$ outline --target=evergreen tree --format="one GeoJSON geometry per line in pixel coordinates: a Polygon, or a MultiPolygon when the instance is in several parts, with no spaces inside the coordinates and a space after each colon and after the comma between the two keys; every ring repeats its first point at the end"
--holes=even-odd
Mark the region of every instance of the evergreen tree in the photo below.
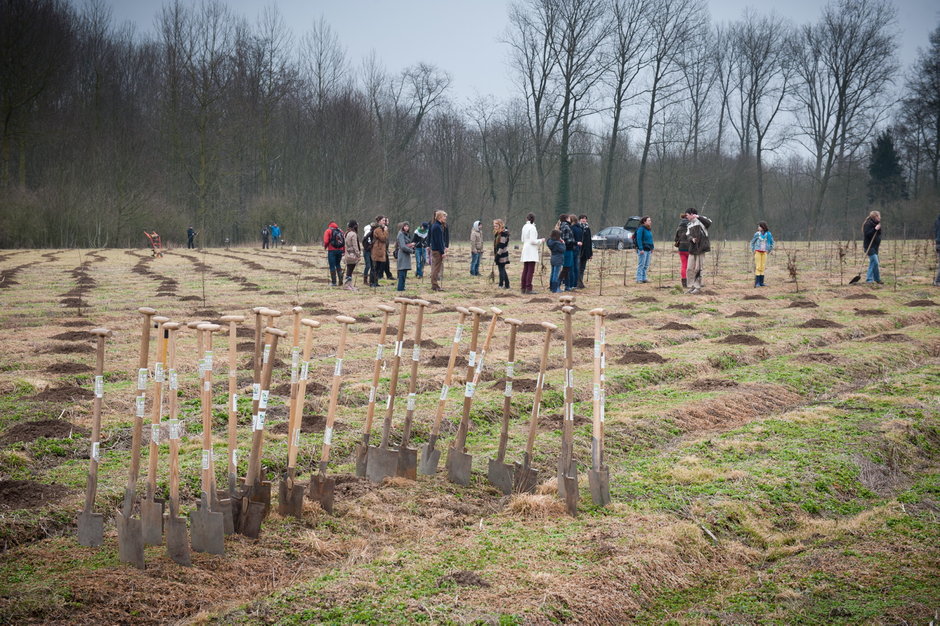
{"type": "Polygon", "coordinates": [[[883,207],[890,202],[900,199],[908,199],[907,183],[903,174],[898,154],[890,131],[885,130],[879,135],[872,146],[869,164],[868,199],[872,203],[878,203],[883,207]]]}

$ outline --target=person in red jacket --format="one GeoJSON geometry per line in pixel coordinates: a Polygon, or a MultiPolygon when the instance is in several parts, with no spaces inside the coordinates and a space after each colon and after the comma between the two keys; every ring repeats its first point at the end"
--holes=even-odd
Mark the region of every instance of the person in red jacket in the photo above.
{"type": "Polygon", "coordinates": [[[338,226],[335,221],[331,221],[324,233],[323,238],[323,244],[328,252],[328,261],[332,287],[341,286],[343,281],[343,276],[341,267],[343,254],[345,249],[345,234],[338,226]]]}

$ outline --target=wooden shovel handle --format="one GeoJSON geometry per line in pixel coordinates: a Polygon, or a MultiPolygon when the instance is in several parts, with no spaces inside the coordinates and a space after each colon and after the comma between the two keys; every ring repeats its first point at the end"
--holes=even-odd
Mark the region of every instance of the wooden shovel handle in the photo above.
{"type": "MultiPolygon", "coordinates": [[[[246,486],[253,487],[260,481],[261,467],[261,456],[263,448],[263,439],[264,431],[263,427],[253,431],[252,445],[249,460],[249,465],[246,480],[246,486]]],[[[269,348],[267,361],[262,368],[260,386],[262,395],[269,391],[270,382],[279,338],[287,334],[283,331],[275,328],[267,327],[263,333],[270,336],[269,348]]],[[[253,405],[253,414],[257,415],[260,408],[260,395],[259,401],[255,401],[253,405]]]]}
{"type": "Polygon", "coordinates": [[[178,462],[179,442],[178,438],[174,438],[174,428],[178,428],[178,395],[177,390],[172,383],[175,375],[177,335],[179,324],[166,324],[169,328],[167,368],[170,379],[169,392],[169,417],[171,428],[169,443],[170,458],[169,463],[169,480],[170,514],[174,517],[178,514],[179,506],[179,467],[178,462]]]}
{"type": "MultiPolygon", "coordinates": [[[[228,454],[228,473],[233,476],[237,471],[235,455],[237,447],[237,408],[236,404],[237,384],[237,325],[241,320],[232,319],[227,320],[229,325],[228,344],[228,430],[227,434],[228,454]]],[[[222,322],[226,320],[224,316],[222,322]]]]}
{"type": "Polygon", "coordinates": [[[292,399],[291,419],[288,432],[290,438],[288,450],[288,467],[293,469],[296,465],[296,459],[298,452],[298,443],[302,422],[302,418],[305,401],[306,391],[309,374],[309,362],[313,344],[313,330],[320,327],[320,322],[304,318],[302,322],[305,328],[305,334],[304,345],[301,358],[301,366],[302,370],[296,397],[292,399]],[[303,376],[303,369],[306,369],[307,377],[303,376]]]}
{"type": "Polygon", "coordinates": [[[546,332],[544,338],[540,361],[539,373],[538,375],[530,420],[526,451],[527,458],[531,459],[534,447],[534,443],[536,434],[545,374],[547,367],[549,350],[552,334],[558,327],[543,321],[542,325],[546,332]]]}
{"type": "Polygon", "coordinates": [[[377,389],[380,378],[383,356],[387,332],[389,318],[394,309],[387,305],[379,305],[380,310],[383,312],[383,319],[376,351],[376,355],[373,368],[372,381],[370,391],[370,399],[365,422],[363,426],[363,435],[369,435],[372,428],[378,391],[377,389]]]}
{"type": "MultiPolygon", "coordinates": [[[[134,425],[132,433],[131,458],[128,477],[127,490],[134,490],[139,476],[141,459],[140,458],[143,418],[138,417],[135,410],[134,425]]],[[[150,333],[152,318],[156,313],[154,309],[147,307],[141,307],[137,310],[142,315],[141,338],[138,363],[138,377],[142,370],[147,370],[149,362],[149,353],[150,333]]],[[[146,395],[146,389],[138,389],[138,395],[146,395]]],[[[124,510],[125,517],[130,517],[131,510],[124,510]]]]}
{"type": "Polygon", "coordinates": [[[435,437],[439,434],[446,403],[447,399],[447,395],[452,379],[464,323],[469,311],[465,308],[459,307],[457,308],[459,316],[457,327],[451,349],[447,368],[437,409],[432,427],[431,435],[435,437]]]}
{"type": "Polygon", "coordinates": [[[155,364],[155,378],[151,414],[151,434],[149,446],[148,483],[148,494],[152,497],[155,491],[158,465],[158,445],[155,441],[154,429],[158,429],[156,434],[158,438],[163,406],[163,380],[165,380],[165,360],[167,349],[167,332],[164,328],[165,321],[160,321],[157,348],[157,360],[155,364]],[[161,370],[157,379],[157,369],[161,370]]]}
{"type": "Polygon", "coordinates": [[[510,327],[508,347],[507,367],[505,377],[505,384],[508,385],[508,392],[504,392],[503,413],[497,459],[499,463],[504,461],[508,438],[509,421],[511,415],[512,385],[514,374],[515,347],[518,327],[520,323],[518,320],[510,319],[504,320],[510,327]]]}
{"type": "Polygon", "coordinates": [[[101,416],[102,394],[98,394],[103,388],[104,355],[105,339],[111,335],[111,331],[103,328],[96,328],[90,332],[97,337],[96,344],[96,362],[94,384],[94,394],[91,445],[88,480],[86,485],[85,512],[93,511],[96,494],[98,465],[97,456],[99,450],[101,426],[101,416]]]}
{"type": "Polygon", "coordinates": [[[385,418],[383,424],[383,432],[381,445],[383,449],[387,448],[389,440],[394,408],[395,397],[399,375],[401,359],[401,354],[403,347],[403,340],[407,315],[407,308],[410,303],[410,299],[398,297],[394,300],[401,305],[394,357],[390,382],[389,393],[385,418]]]}
{"type": "Polygon", "coordinates": [[[335,318],[341,325],[341,332],[336,353],[336,364],[332,381],[327,417],[324,433],[324,437],[321,455],[321,474],[325,469],[325,465],[329,459],[331,444],[339,391],[342,379],[342,363],[344,356],[349,324],[356,322],[353,318],[341,315],[335,318]]]}
{"type": "Polygon", "coordinates": [[[408,401],[404,425],[402,443],[402,448],[407,447],[410,440],[412,423],[415,410],[415,395],[417,384],[418,365],[420,360],[420,346],[422,339],[422,330],[424,310],[431,303],[422,299],[414,299],[413,304],[418,306],[418,309],[415,326],[415,332],[412,355],[408,392],[408,401]]]}

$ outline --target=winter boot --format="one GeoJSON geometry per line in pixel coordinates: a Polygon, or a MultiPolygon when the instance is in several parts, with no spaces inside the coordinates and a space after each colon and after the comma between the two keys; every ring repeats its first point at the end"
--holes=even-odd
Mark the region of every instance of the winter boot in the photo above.
{"type": "Polygon", "coordinates": [[[765,276],[764,275],[760,275],[759,278],[759,285],[760,287],[764,287],[766,286],[764,280],[765,276]]]}
{"type": "Polygon", "coordinates": [[[688,287],[687,278],[681,278],[681,285],[683,288],[687,288],[688,287]]]}
{"type": "Polygon", "coordinates": [[[761,276],[759,275],[755,275],[754,283],[754,287],[756,288],[761,286],[761,276]]]}
{"type": "Polygon", "coordinates": [[[337,284],[337,278],[335,269],[330,268],[330,272],[331,282],[331,286],[336,286],[337,284]]]}

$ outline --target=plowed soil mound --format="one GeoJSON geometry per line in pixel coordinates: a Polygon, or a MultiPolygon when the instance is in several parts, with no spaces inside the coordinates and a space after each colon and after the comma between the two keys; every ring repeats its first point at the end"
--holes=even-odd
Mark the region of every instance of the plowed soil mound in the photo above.
{"type": "MultiPolygon", "coordinates": [[[[434,340],[428,339],[422,339],[420,344],[421,348],[426,349],[434,349],[441,347],[434,340]]],[[[412,350],[414,344],[414,339],[409,339],[404,341],[404,349],[412,350]]],[[[411,355],[407,355],[407,356],[407,360],[411,360],[411,355]]],[[[404,359],[406,355],[403,355],[404,359]]]]}
{"type": "Polygon", "coordinates": [[[816,302],[809,300],[795,300],[790,303],[789,308],[816,308],[819,306],[816,302]]]}
{"type": "Polygon", "coordinates": [[[83,299],[77,298],[65,298],[59,301],[61,306],[68,307],[89,307],[89,303],[83,299]]]}
{"type": "MultiPolygon", "coordinates": [[[[536,387],[536,380],[527,378],[513,378],[513,393],[522,392],[530,393],[535,391],[536,387]]],[[[505,387],[505,377],[494,382],[490,388],[503,390],[505,387]]],[[[545,382],[543,385],[543,389],[553,389],[552,384],[545,382]]]]}
{"type": "Polygon", "coordinates": [[[830,353],[822,353],[811,353],[799,356],[796,360],[804,362],[835,362],[839,357],[830,353]]]}
{"type": "Polygon", "coordinates": [[[690,385],[692,389],[700,391],[709,391],[726,389],[738,387],[739,383],[733,380],[723,379],[706,378],[693,381],[690,385]]]}
{"type": "MultiPolygon", "coordinates": [[[[326,420],[326,416],[317,414],[305,414],[302,419],[301,431],[303,433],[323,432],[326,420]]],[[[271,433],[278,434],[288,434],[288,422],[284,421],[273,425],[269,429],[271,433]]],[[[337,425],[334,421],[334,427],[337,425]]]]}
{"type": "Polygon", "coordinates": [[[741,425],[775,412],[786,410],[798,405],[803,401],[801,396],[779,385],[765,384],[744,384],[731,391],[721,394],[716,397],[688,404],[674,410],[671,414],[680,428],[686,431],[710,430],[716,428],[726,429],[741,425]]]}
{"type": "Polygon", "coordinates": [[[829,320],[817,318],[813,318],[808,320],[799,326],[801,328],[844,328],[844,325],[829,320]]]}
{"type": "MultiPolygon", "coordinates": [[[[330,387],[313,380],[308,380],[306,388],[306,393],[307,397],[326,394],[330,391],[330,387]]],[[[291,383],[284,383],[271,390],[273,394],[288,398],[290,394],[291,383]]]]}
{"type": "Polygon", "coordinates": [[[693,330],[694,327],[686,324],[674,322],[670,322],[660,327],[656,330],[693,330]]]}
{"type": "Polygon", "coordinates": [[[241,338],[254,338],[254,327],[248,326],[238,326],[236,329],[236,337],[241,338]]]}
{"type": "Polygon", "coordinates": [[[67,331],[52,336],[50,339],[66,341],[78,341],[92,338],[88,331],[67,331]]]}
{"type": "Polygon", "coordinates": [[[626,312],[616,312],[610,314],[606,316],[606,319],[612,321],[627,319],[632,319],[635,317],[631,314],[626,312]]]}
{"type": "Polygon", "coordinates": [[[538,303],[550,303],[552,300],[549,298],[541,297],[537,297],[539,298],[532,298],[527,302],[531,304],[538,303]]]}
{"type": "Polygon", "coordinates": [[[237,351],[249,351],[253,352],[255,345],[253,341],[249,341],[245,342],[239,342],[236,346],[237,351]]]}
{"type": "Polygon", "coordinates": [[[93,398],[93,393],[91,390],[75,386],[64,386],[66,387],[49,388],[28,398],[33,401],[56,402],[72,402],[80,400],[85,400],[93,398]]]}
{"type": "MultiPolygon", "coordinates": [[[[381,324],[369,328],[362,332],[376,334],[381,334],[381,324]]],[[[389,325],[387,329],[387,336],[390,335],[393,337],[397,335],[397,326],[389,325]]]]}
{"type": "Polygon", "coordinates": [[[71,321],[68,321],[61,323],[61,327],[72,328],[83,328],[81,327],[88,328],[92,327],[89,322],[81,320],[75,320],[71,321]]]}
{"type": "Polygon", "coordinates": [[[48,354],[76,354],[91,353],[95,351],[94,345],[82,343],[72,343],[68,344],[54,344],[46,348],[44,352],[48,354]]]}
{"type": "Polygon", "coordinates": [[[754,294],[752,295],[748,295],[744,296],[743,300],[765,300],[769,299],[765,296],[758,294],[754,294]]]}
{"type": "Polygon", "coordinates": [[[641,296],[643,297],[638,297],[631,300],[631,302],[640,303],[649,303],[658,302],[657,298],[649,296],[641,296]]]}
{"type": "Polygon", "coordinates": [[[875,300],[880,299],[873,294],[867,293],[863,293],[861,294],[856,294],[845,296],[845,300],[875,300]]]}
{"type": "Polygon", "coordinates": [[[937,306],[937,303],[931,300],[922,299],[920,300],[915,300],[905,303],[905,306],[912,307],[932,307],[937,306]]]}
{"type": "Polygon", "coordinates": [[[436,586],[441,587],[452,583],[460,586],[470,586],[487,588],[492,586],[477,574],[471,571],[462,570],[439,578],[436,586]]]}
{"type": "Polygon", "coordinates": [[[42,507],[56,502],[68,492],[67,488],[61,485],[53,485],[24,480],[6,480],[0,482],[0,510],[12,510],[42,507]]]}
{"type": "Polygon", "coordinates": [[[873,337],[868,339],[869,342],[905,342],[909,340],[909,337],[906,335],[898,333],[884,333],[873,337]]]}
{"type": "Polygon", "coordinates": [[[720,340],[718,343],[737,345],[765,345],[766,342],[754,336],[743,334],[731,334],[720,340]]]}
{"type": "Polygon", "coordinates": [[[341,497],[347,499],[357,498],[370,492],[378,489],[382,486],[373,483],[366,478],[347,474],[334,475],[335,483],[335,487],[334,491],[337,498],[341,497]]]}
{"type": "Polygon", "coordinates": [[[885,309],[855,309],[855,314],[861,316],[880,316],[885,314],[885,309]]]}
{"type": "Polygon", "coordinates": [[[18,423],[8,428],[0,440],[6,444],[17,442],[30,442],[41,437],[48,438],[67,438],[74,435],[83,436],[89,436],[89,430],[64,420],[52,419],[41,420],[18,423]]]}
{"type": "Polygon", "coordinates": [[[93,371],[92,367],[82,363],[66,362],[61,363],[56,363],[45,368],[44,372],[52,374],[75,374],[93,371]]]}
{"type": "Polygon", "coordinates": [[[184,302],[195,301],[201,301],[201,298],[197,296],[193,295],[189,296],[185,296],[181,298],[180,297],[180,301],[186,301],[184,302]]]}
{"type": "Polygon", "coordinates": [[[595,339],[592,337],[580,337],[573,340],[573,346],[577,348],[593,348],[595,339]]]}
{"type": "MultiPolygon", "coordinates": [[[[563,425],[564,413],[556,413],[558,414],[544,415],[540,415],[538,423],[538,427],[543,430],[552,430],[561,429],[563,425]]],[[[590,418],[584,416],[576,413],[574,416],[574,423],[575,427],[582,425],[591,423],[590,418]]]]}
{"type": "Polygon", "coordinates": [[[730,318],[755,318],[760,317],[758,313],[751,311],[747,311],[741,310],[734,313],[728,316],[730,318]]]}
{"type": "Polygon", "coordinates": [[[654,352],[642,351],[627,351],[622,356],[617,359],[617,363],[622,364],[635,364],[658,363],[663,363],[667,360],[654,352]]]}

